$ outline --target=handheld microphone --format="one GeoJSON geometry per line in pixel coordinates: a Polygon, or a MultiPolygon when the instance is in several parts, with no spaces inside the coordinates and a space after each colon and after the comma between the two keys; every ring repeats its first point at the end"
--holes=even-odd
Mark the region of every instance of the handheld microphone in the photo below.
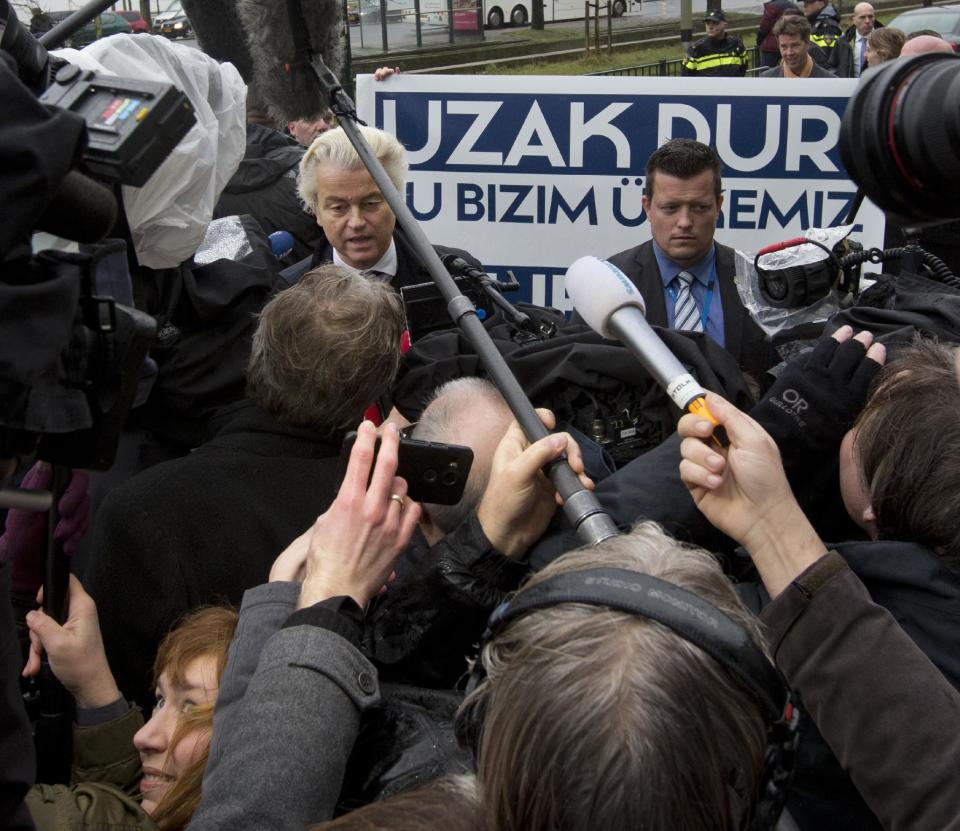
{"type": "Polygon", "coordinates": [[[706,405],[706,392],[669,349],[645,320],[645,304],[639,291],[620,269],[608,261],[586,255],[575,261],[566,272],[565,287],[578,313],[591,328],[605,338],[620,340],[634,355],[679,408],[707,419],[715,425],[713,436],[715,441],[722,446],[728,445],[726,434],[706,405]]]}
{"type": "Polygon", "coordinates": [[[291,254],[294,248],[294,241],[292,235],[287,230],[277,230],[268,235],[272,254],[279,260],[291,254]]]}
{"type": "Polygon", "coordinates": [[[468,277],[484,282],[491,282],[491,279],[487,273],[475,267],[458,255],[452,253],[441,256],[441,261],[452,274],[468,277]]]}
{"type": "Polygon", "coordinates": [[[325,95],[304,60],[303,48],[308,41],[310,50],[320,53],[326,66],[337,76],[341,73],[344,57],[340,0],[289,0],[285,3],[274,0],[236,0],[237,13],[246,36],[246,41],[253,67],[253,83],[267,105],[271,115],[283,122],[314,116],[328,106],[325,95]],[[297,6],[297,19],[291,21],[289,6],[297,6]]]}

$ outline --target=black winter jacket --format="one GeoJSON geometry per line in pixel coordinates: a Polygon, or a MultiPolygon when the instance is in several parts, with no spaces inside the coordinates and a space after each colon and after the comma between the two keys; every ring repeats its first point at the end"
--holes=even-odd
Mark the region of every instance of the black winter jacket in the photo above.
{"type": "Polygon", "coordinates": [[[314,216],[303,209],[297,190],[297,171],[305,148],[286,135],[263,125],[248,123],[245,155],[238,168],[227,184],[214,210],[214,218],[233,215],[249,214],[257,220],[267,235],[275,231],[287,230],[294,239],[293,253],[280,261],[282,266],[289,265],[309,255],[320,236],[321,232],[314,216]]]}
{"type": "MultiPolygon", "coordinates": [[[[889,610],[906,633],[954,687],[960,689],[960,595],[960,570],[952,568],[925,546],[913,542],[880,541],[876,542],[850,542],[830,546],[841,555],[866,588],[875,603],[889,610]]],[[[870,829],[882,827],[869,809],[811,720],[804,714],[801,725],[802,737],[787,805],[791,815],[801,829],[844,828],[870,829]]],[[[770,601],[765,590],[758,584],[738,585],[738,594],[757,614],[770,601]]],[[[903,760],[904,768],[909,767],[909,760],[903,760]]]]}
{"type": "Polygon", "coordinates": [[[822,50],[822,57],[811,50],[811,55],[820,67],[830,72],[836,77],[853,77],[853,53],[849,43],[845,40],[839,14],[829,2],[825,7],[815,14],[807,17],[811,27],[810,43],[822,50]]]}
{"type": "Polygon", "coordinates": [[[341,436],[285,426],[247,402],[240,403],[229,422],[216,437],[187,456],[149,468],[109,494],[97,514],[93,531],[94,562],[83,580],[98,607],[105,648],[120,690],[141,704],[152,706],[151,667],[159,641],[181,615],[201,604],[223,602],[238,605],[245,590],[266,581],[274,558],[330,505],[337,491],[341,436]]]}

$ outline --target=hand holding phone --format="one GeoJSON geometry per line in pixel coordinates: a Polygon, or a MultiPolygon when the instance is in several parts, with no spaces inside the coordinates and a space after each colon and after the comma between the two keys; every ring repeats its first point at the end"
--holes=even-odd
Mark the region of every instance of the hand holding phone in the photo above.
{"type": "Polygon", "coordinates": [[[302,608],[330,598],[344,595],[352,597],[362,608],[387,581],[396,561],[406,548],[420,515],[420,506],[410,498],[404,480],[396,475],[399,437],[395,426],[389,424],[384,431],[382,452],[375,456],[374,444],[378,440],[371,422],[361,424],[338,495],[328,510],[315,521],[311,534],[305,564],[305,574],[297,607],[302,608]]]}
{"type": "MultiPolygon", "coordinates": [[[[473,461],[473,450],[466,446],[401,438],[399,446],[399,458],[396,475],[406,480],[408,487],[408,497],[418,502],[446,505],[457,504],[461,499],[473,461]]],[[[341,477],[346,469],[347,461],[357,438],[357,432],[350,432],[345,437],[341,452],[340,461],[341,477]]],[[[374,453],[379,453],[381,439],[377,438],[374,453]]]]}

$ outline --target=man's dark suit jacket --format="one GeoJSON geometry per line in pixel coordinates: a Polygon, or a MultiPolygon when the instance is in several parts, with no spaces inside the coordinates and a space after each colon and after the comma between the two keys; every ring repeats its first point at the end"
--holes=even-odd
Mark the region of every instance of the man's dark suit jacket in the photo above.
{"type": "MultiPolygon", "coordinates": [[[[756,375],[761,374],[779,361],[775,352],[766,339],[764,332],[751,317],[741,302],[735,283],[735,251],[731,248],[715,242],[717,281],[723,310],[725,347],[734,357],[742,369],[756,375]]],[[[646,319],[652,325],[669,327],[663,284],[652,241],[648,241],[638,246],[608,258],[639,288],[646,304],[646,319]]]]}
{"type": "MultiPolygon", "coordinates": [[[[853,54],[852,59],[855,63],[856,57],[856,46],[857,30],[855,25],[851,24],[845,31],[843,36],[845,40],[850,46],[853,54]]],[[[874,30],[882,28],[885,25],[875,19],[873,26],[874,30]]],[[[861,68],[861,73],[867,69],[866,55],[864,53],[863,64],[861,68]]]]}

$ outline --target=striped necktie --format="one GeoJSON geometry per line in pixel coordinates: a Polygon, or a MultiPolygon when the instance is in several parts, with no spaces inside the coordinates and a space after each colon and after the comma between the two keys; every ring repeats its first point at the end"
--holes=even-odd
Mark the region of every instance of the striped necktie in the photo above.
{"type": "Polygon", "coordinates": [[[683,271],[676,275],[677,290],[674,313],[674,329],[698,332],[703,332],[703,327],[700,310],[691,290],[691,284],[695,277],[689,272],[683,271]]]}

